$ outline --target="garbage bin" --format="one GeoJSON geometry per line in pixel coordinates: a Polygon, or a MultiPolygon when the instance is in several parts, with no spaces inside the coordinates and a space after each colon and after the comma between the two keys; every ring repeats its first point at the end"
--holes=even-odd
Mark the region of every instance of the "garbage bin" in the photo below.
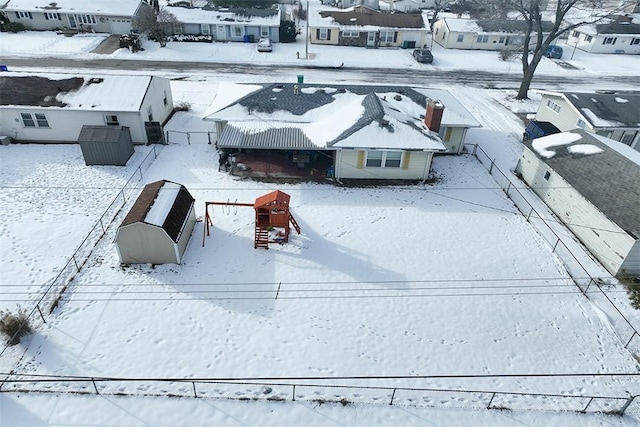
{"type": "Polygon", "coordinates": [[[297,83],[299,84],[303,84],[304,80],[304,76],[302,75],[297,75],[297,83]]]}
{"type": "MultiPolygon", "coordinates": [[[[249,43],[253,43],[255,42],[255,38],[253,34],[249,34],[251,35],[248,35],[248,41],[249,43]]],[[[247,37],[246,35],[245,37],[247,37]]]]}
{"type": "Polygon", "coordinates": [[[249,41],[249,35],[244,35],[243,37],[243,41],[244,43],[248,43],[249,41]]]}

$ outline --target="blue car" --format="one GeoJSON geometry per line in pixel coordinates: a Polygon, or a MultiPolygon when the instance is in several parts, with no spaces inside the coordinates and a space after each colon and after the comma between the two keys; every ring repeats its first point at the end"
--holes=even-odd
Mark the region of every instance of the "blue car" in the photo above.
{"type": "Polygon", "coordinates": [[[561,59],[563,54],[563,50],[562,47],[555,45],[549,45],[545,51],[544,56],[548,58],[557,59],[561,59]]]}

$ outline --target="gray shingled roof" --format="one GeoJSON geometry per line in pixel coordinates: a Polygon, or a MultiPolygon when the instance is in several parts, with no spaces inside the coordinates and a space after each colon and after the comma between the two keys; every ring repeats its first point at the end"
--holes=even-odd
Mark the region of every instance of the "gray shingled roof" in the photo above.
{"type": "Polygon", "coordinates": [[[596,128],[623,127],[640,128],[640,92],[599,93],[562,92],[566,98],[585,118],[588,122],[596,128]],[[593,119],[590,114],[586,113],[585,109],[592,112],[599,119],[613,123],[603,123],[593,119]]]}
{"type": "MultiPolygon", "coordinates": [[[[506,33],[523,33],[527,27],[527,22],[522,20],[497,20],[493,19],[491,20],[477,20],[476,23],[482,28],[484,32],[491,33],[503,32],[506,33]]],[[[541,23],[543,32],[550,32],[553,26],[552,21],[542,21],[541,23]]]]}
{"type": "MultiPolygon", "coordinates": [[[[557,153],[552,158],[541,157],[532,147],[532,141],[525,142],[526,146],[584,197],[626,232],[633,234],[636,238],[640,238],[640,165],[627,158],[601,141],[599,137],[578,128],[569,132],[580,134],[582,138],[567,146],[555,146],[551,149],[557,153]],[[600,153],[588,155],[572,154],[566,148],[576,144],[593,144],[604,151],[600,153]]],[[[615,141],[610,140],[612,144],[622,144],[615,141]]]]}
{"type": "Polygon", "coordinates": [[[201,9],[208,11],[217,11],[227,13],[232,13],[238,16],[251,17],[267,17],[274,16],[278,14],[278,9],[269,9],[247,8],[219,8],[212,6],[208,4],[201,9]]]}
{"type": "Polygon", "coordinates": [[[341,25],[356,26],[372,26],[394,28],[426,28],[424,20],[421,13],[412,13],[390,12],[375,10],[362,6],[357,6],[353,10],[339,11],[321,11],[319,15],[323,18],[331,17],[337,23],[341,25]]]}
{"type": "Polygon", "coordinates": [[[596,32],[601,35],[608,34],[613,34],[611,35],[620,34],[640,34],[640,24],[628,23],[613,23],[609,24],[604,24],[596,25],[596,32]]]}

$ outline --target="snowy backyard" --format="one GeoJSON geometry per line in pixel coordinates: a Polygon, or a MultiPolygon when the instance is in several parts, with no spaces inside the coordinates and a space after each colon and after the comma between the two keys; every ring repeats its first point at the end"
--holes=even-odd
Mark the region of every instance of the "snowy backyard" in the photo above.
{"type": "MultiPolygon", "coordinates": [[[[79,145],[12,144],[0,147],[0,283],[0,309],[32,308],[47,289],[42,306],[58,305],[45,323],[35,314],[36,331],[17,346],[0,348],[0,373],[15,373],[26,379],[62,377],[50,382],[4,383],[2,391],[24,388],[48,392],[102,392],[104,397],[29,393],[0,393],[0,425],[17,425],[88,424],[97,412],[96,425],[294,425],[305,419],[305,425],[469,425],[471,419],[483,425],[635,425],[640,409],[637,398],[624,417],[546,412],[583,407],[590,399],[533,398],[516,393],[613,397],[595,400],[592,410],[615,411],[640,389],[636,375],[640,366],[603,311],[579,291],[558,255],[508,197],[474,155],[434,157],[430,183],[412,186],[344,187],[330,183],[274,184],[241,179],[219,170],[215,145],[175,138],[167,146],[138,146],[126,166],[85,166],[79,145]],[[182,265],[120,265],[114,242],[116,230],[144,184],[164,179],[185,185],[196,200],[196,216],[202,220],[206,201],[249,202],[273,190],[286,191],[302,234],[292,233],[289,244],[253,249],[254,217],[250,207],[214,207],[212,234],[206,238],[202,221],[196,224],[182,265]],[[72,281],[54,280],[62,271],[72,272],[78,260],[69,261],[78,247],[88,258],[72,281]],[[493,392],[504,392],[492,404],[515,411],[483,411],[493,392]],[[174,399],[142,396],[190,396],[221,399],[174,399]],[[97,383],[73,381],[73,377],[111,379],[97,383]],[[232,378],[244,379],[244,385],[230,384],[232,378]],[[420,412],[419,407],[436,407],[430,412],[420,412]],[[187,382],[153,381],[176,378],[187,382]],[[322,404],[342,399],[347,404],[322,404]]],[[[511,111],[535,113],[537,94],[531,102],[509,106],[507,93],[447,84],[447,88],[484,126],[470,131],[466,142],[479,144],[505,173],[514,167],[520,155],[521,120],[511,111]]],[[[189,111],[175,113],[165,131],[213,131],[211,123],[201,120],[223,84],[213,76],[204,74],[172,80],[173,100],[190,104],[189,111]]],[[[80,37],[42,47],[36,43],[22,55],[12,51],[12,40],[2,33],[0,54],[43,56],[45,51],[73,55],[96,46],[101,39],[81,46],[80,37]]],[[[638,73],[633,61],[616,56],[609,65],[621,75],[638,73]]],[[[435,48],[436,66],[451,67],[465,59],[435,48]]],[[[139,58],[180,59],[179,55],[150,46],[139,58]]],[[[277,45],[270,62],[295,62],[295,45],[279,58],[277,45]]],[[[505,73],[493,52],[476,63],[505,73]]],[[[398,65],[419,68],[407,51],[397,51],[398,65]]],[[[595,61],[577,51],[575,65],[587,67],[595,61]]],[[[542,72],[567,72],[550,61],[543,61],[542,72]]],[[[348,53],[359,65],[370,66],[369,59],[348,53]]],[[[260,83],[264,77],[240,75],[239,79],[260,83]]],[[[624,313],[640,327],[638,311],[624,313]]],[[[617,291],[622,306],[628,309],[624,291],[617,291]]],[[[324,64],[342,60],[339,56],[324,59],[324,64]]],[[[120,49],[114,59],[132,54],[120,49]]]]}

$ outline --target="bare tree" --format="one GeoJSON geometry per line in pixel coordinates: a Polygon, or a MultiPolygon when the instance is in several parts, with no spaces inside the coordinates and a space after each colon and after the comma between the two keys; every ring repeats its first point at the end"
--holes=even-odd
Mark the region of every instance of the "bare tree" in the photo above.
{"type": "Polygon", "coordinates": [[[156,41],[163,47],[167,45],[168,36],[172,33],[174,25],[180,23],[174,14],[163,8],[153,7],[145,7],[140,13],[138,17],[134,19],[133,27],[141,34],[146,34],[149,39],[156,41]]]}
{"type": "Polygon", "coordinates": [[[523,76],[516,99],[528,99],[528,92],[537,68],[548,46],[561,36],[580,26],[597,23],[620,13],[628,4],[623,4],[617,7],[607,7],[608,2],[604,0],[557,0],[553,13],[553,21],[550,31],[543,33],[543,8],[547,2],[542,0],[508,0],[508,5],[511,10],[517,11],[526,22],[521,57],[523,76]],[[567,15],[574,15],[573,19],[569,20],[567,15]]]}

